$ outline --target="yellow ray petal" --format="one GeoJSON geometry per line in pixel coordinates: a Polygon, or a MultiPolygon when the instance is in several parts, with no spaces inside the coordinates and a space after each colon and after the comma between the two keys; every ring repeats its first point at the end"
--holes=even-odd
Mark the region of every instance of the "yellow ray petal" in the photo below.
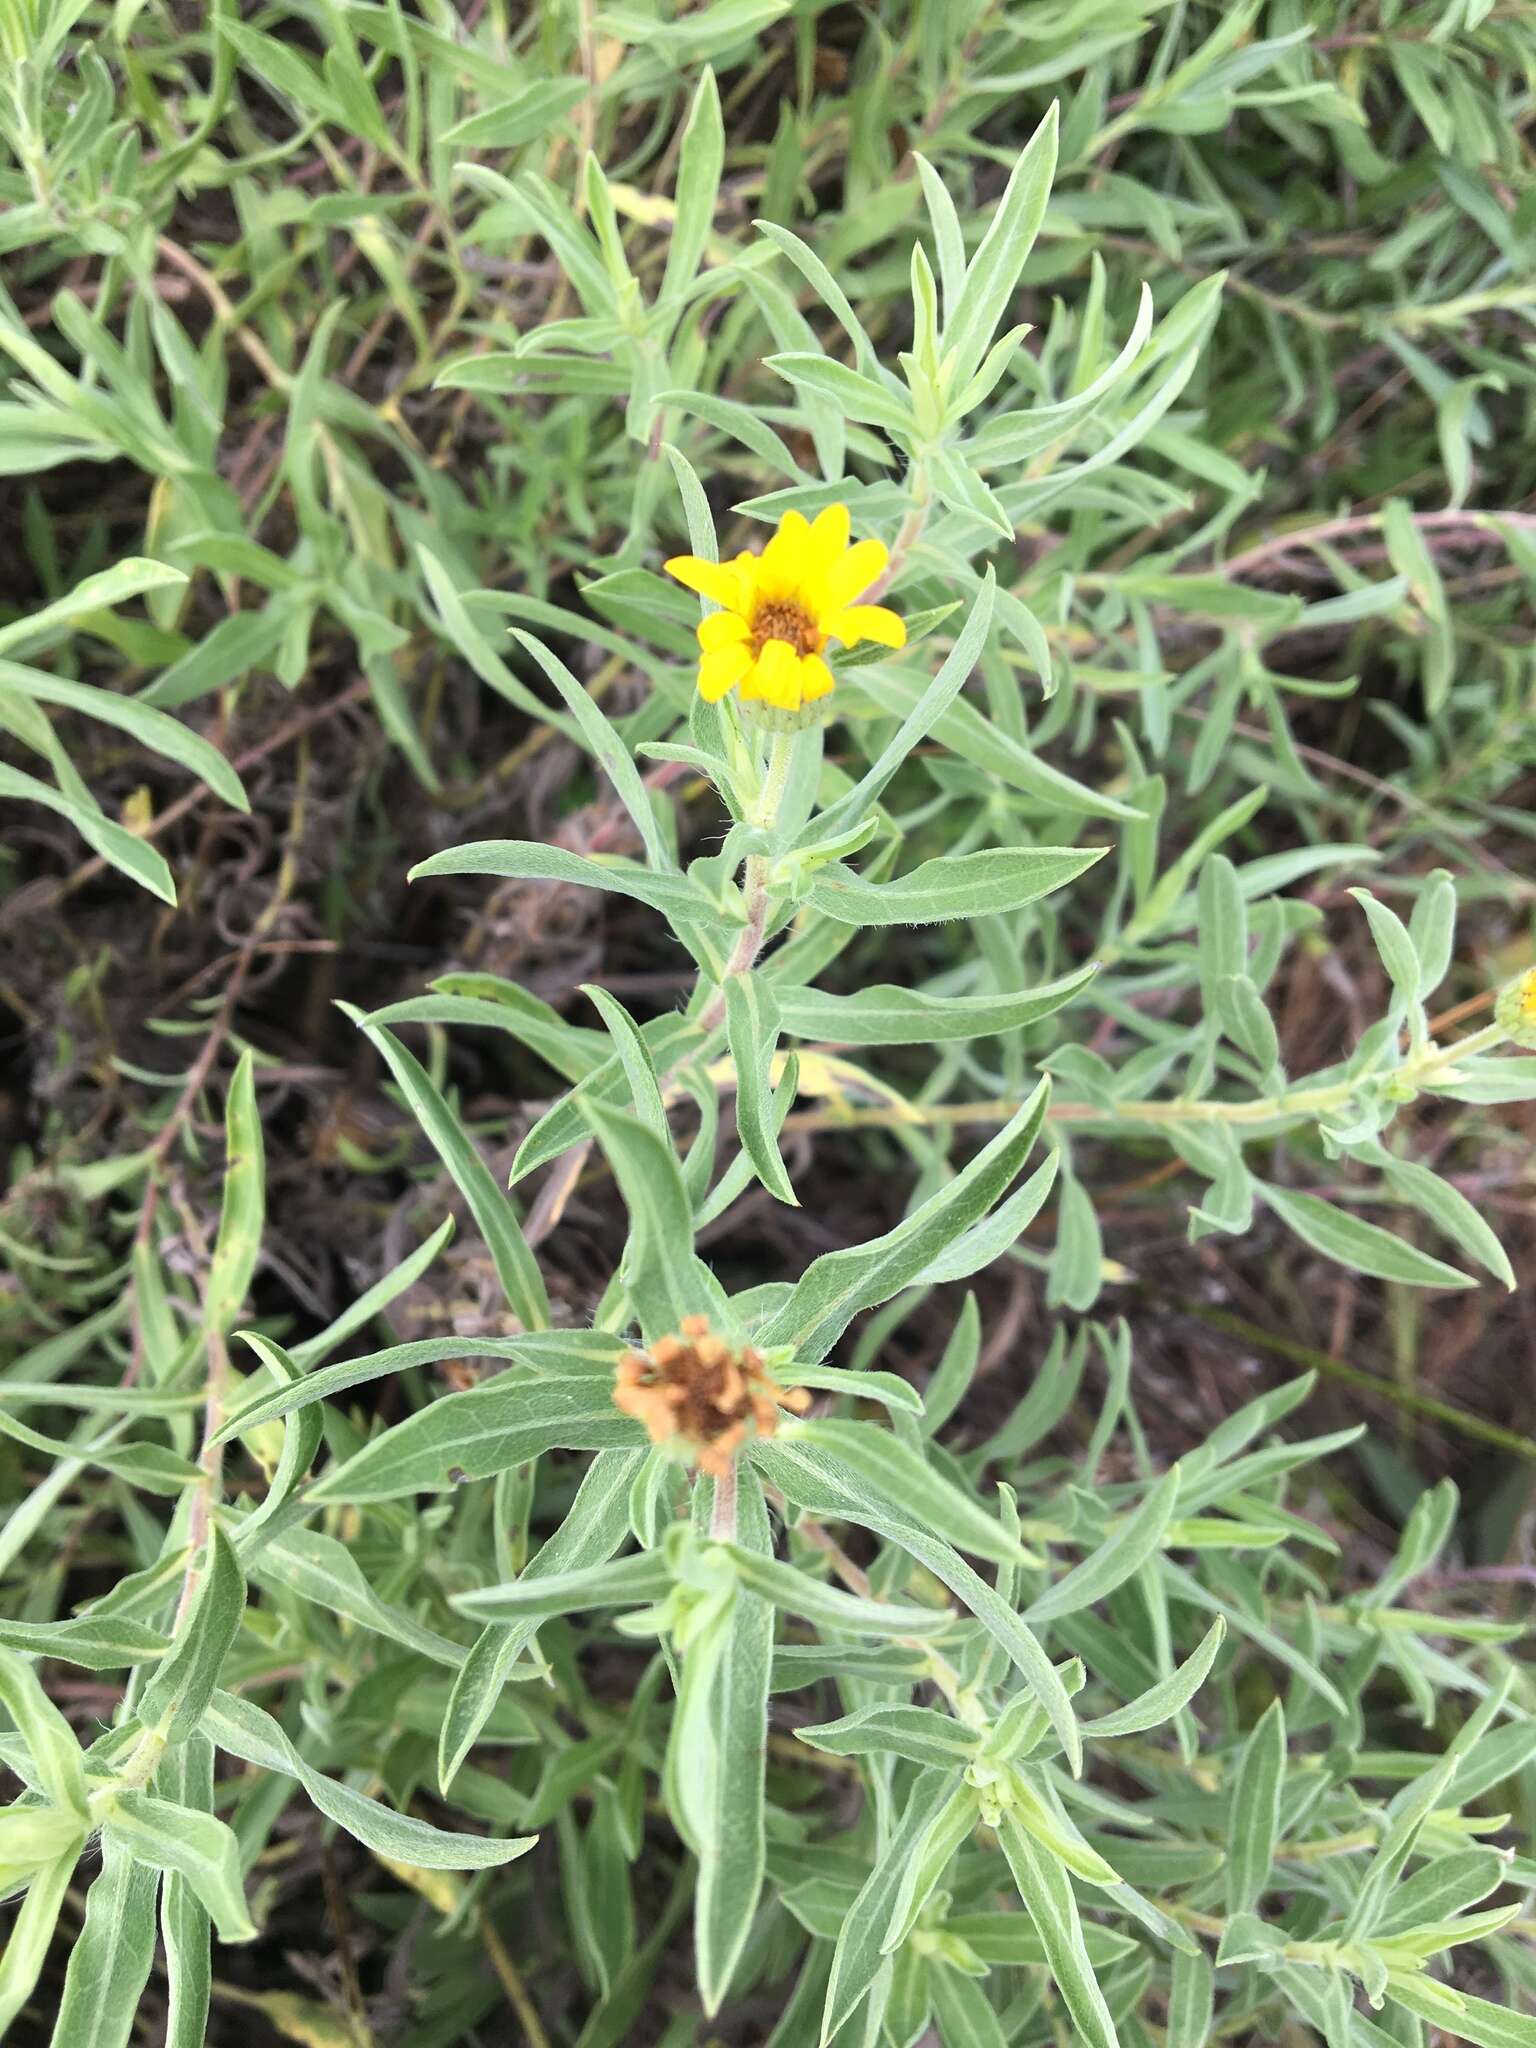
{"type": "Polygon", "coordinates": [[[854,544],[830,570],[826,580],[826,597],[829,610],[840,610],[853,604],[883,573],[889,562],[888,549],[878,540],[867,539],[854,544]]]}
{"type": "Polygon", "coordinates": [[[801,701],[800,676],[800,660],[793,648],[784,641],[770,640],[764,646],[755,670],[759,691],[764,700],[774,707],[791,711],[799,709],[801,701]]]}
{"type": "Polygon", "coordinates": [[[818,513],[810,528],[810,549],[815,570],[823,575],[848,546],[850,535],[850,515],[846,504],[831,504],[818,513]]]}
{"type": "Polygon", "coordinates": [[[811,529],[803,514],[791,510],[783,516],[776,532],[766,545],[758,566],[756,581],[756,595],[777,598],[794,594],[806,576],[811,529]]]}
{"type": "Polygon", "coordinates": [[[830,694],[834,687],[834,676],[826,663],[819,655],[809,654],[802,657],[800,663],[800,682],[802,697],[805,702],[816,701],[830,694]]]}
{"type": "Polygon", "coordinates": [[[699,691],[706,701],[713,703],[725,696],[733,686],[745,676],[752,665],[751,653],[743,642],[736,642],[706,653],[701,657],[698,679],[699,691]]]}
{"type": "Polygon", "coordinates": [[[750,599],[756,575],[760,567],[761,556],[751,551],[741,550],[733,557],[731,565],[736,569],[740,577],[743,596],[750,599]]]}
{"type": "Polygon", "coordinates": [[[743,596],[738,565],[713,564],[695,556],[688,555],[668,559],[664,565],[665,571],[688,588],[732,610],[741,610],[743,596]]]}
{"type": "Polygon", "coordinates": [[[750,630],[747,621],[735,611],[716,611],[702,618],[697,628],[697,636],[700,646],[708,653],[749,638],[750,630]]]}
{"type": "Polygon", "coordinates": [[[887,647],[898,649],[906,646],[906,624],[899,615],[887,608],[873,605],[855,605],[843,609],[824,622],[826,631],[850,648],[862,640],[870,640],[887,647]]]}

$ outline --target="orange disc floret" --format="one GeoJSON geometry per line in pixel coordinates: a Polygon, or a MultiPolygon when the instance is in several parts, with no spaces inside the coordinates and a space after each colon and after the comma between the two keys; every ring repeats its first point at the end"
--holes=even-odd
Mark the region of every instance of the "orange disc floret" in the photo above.
{"type": "Polygon", "coordinates": [[[851,647],[866,639],[896,650],[906,645],[906,628],[898,614],[882,606],[859,601],[883,576],[890,562],[887,548],[873,538],[851,543],[848,507],[834,503],[809,522],[800,511],[787,511],[761,553],[743,552],[722,565],[694,556],[674,557],[665,563],[668,574],[720,607],[700,621],[698,688],[711,703],[735,689],[744,703],[758,703],[777,715],[796,716],[832,691],[835,679],[823,655],[829,639],[851,647]]]}
{"type": "Polygon", "coordinates": [[[774,1435],[783,1408],[799,1415],[811,1405],[804,1388],[783,1389],[766,1373],[761,1355],[750,1348],[736,1349],[712,1331],[706,1315],[683,1318],[679,1334],[662,1337],[646,1351],[626,1351],[617,1362],[613,1399],[618,1409],[642,1422],[653,1443],[672,1443],[690,1461],[712,1477],[722,1477],[750,1431],[764,1437],[774,1435]]]}

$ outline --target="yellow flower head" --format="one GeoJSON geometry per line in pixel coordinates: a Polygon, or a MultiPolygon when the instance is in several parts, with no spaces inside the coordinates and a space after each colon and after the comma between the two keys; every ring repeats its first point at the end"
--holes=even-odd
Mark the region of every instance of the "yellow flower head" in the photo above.
{"type": "Polygon", "coordinates": [[[757,701],[774,712],[794,715],[832,692],[835,679],[822,654],[829,638],[851,647],[866,639],[894,649],[906,645],[905,623],[890,609],[857,601],[884,572],[890,559],[884,544],[870,538],[850,545],[850,516],[846,505],[827,506],[810,522],[798,510],[786,513],[760,555],[744,551],[728,563],[714,564],[692,555],[667,560],[667,573],[722,608],[701,620],[697,636],[702,650],[697,685],[706,701],[715,702],[737,687],[743,702],[757,701]]]}
{"type": "Polygon", "coordinates": [[[783,1407],[799,1415],[809,1407],[811,1397],[803,1388],[783,1389],[766,1373],[761,1355],[753,1349],[736,1350],[712,1332],[707,1316],[684,1317],[678,1335],[666,1335],[644,1352],[626,1351],[617,1362],[613,1399],[618,1409],[642,1422],[654,1444],[670,1443],[676,1452],[712,1477],[723,1477],[749,1432],[765,1437],[774,1435],[783,1407]]]}

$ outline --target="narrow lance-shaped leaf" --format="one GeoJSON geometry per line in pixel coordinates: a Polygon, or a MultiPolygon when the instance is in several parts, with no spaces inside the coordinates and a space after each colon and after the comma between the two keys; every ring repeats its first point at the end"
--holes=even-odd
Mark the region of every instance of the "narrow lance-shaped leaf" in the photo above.
{"type": "MultiPolygon", "coordinates": [[[[212,1440],[219,1443],[383,1376],[426,1364],[486,1357],[504,1359],[551,1378],[599,1378],[610,1372],[624,1346],[621,1338],[598,1330],[535,1331],[508,1338],[426,1338],[394,1346],[306,1374],[296,1371],[280,1385],[240,1405],[212,1440]]],[[[256,1331],[236,1333],[265,1361],[295,1365],[295,1356],[256,1331]]]]}
{"type": "Polygon", "coordinates": [[[964,2041],[968,2048],[1008,2048],[1002,2022],[978,1979],[954,1969],[940,1968],[930,1973],[929,1980],[935,2018],[945,2041],[964,2041]]]}
{"type": "Polygon", "coordinates": [[[1087,986],[1099,970],[1094,963],[1034,989],[995,995],[941,996],[893,985],[875,985],[841,996],[810,988],[784,990],[778,998],[783,1028],[795,1036],[852,1045],[935,1044],[1014,1032],[1054,1014],[1087,986]]]}
{"type": "Polygon", "coordinates": [[[1020,1168],[1038,1134],[1049,1092],[1043,1082],[999,1134],[956,1176],[891,1231],[868,1243],[823,1255],[808,1268],[785,1303],[758,1334],[762,1347],[788,1344],[805,1364],[821,1361],[857,1312],[891,1299],[970,1226],[980,1220],[1020,1168]]]}
{"type": "Polygon", "coordinates": [[[967,1291],[960,1314],[953,1327],[943,1354],[925,1386],[921,1399],[922,1427],[925,1435],[933,1436],[948,1420],[968,1392],[980,1361],[981,1321],[976,1295],[967,1291]]]}
{"type": "MultiPolygon", "coordinates": [[[[869,336],[836,276],[804,239],[779,223],[759,218],[753,224],[795,264],[817,298],[841,324],[853,345],[856,364],[879,387],[899,397],[905,397],[894,373],[884,368],[869,336]]],[[[806,324],[794,315],[807,342],[815,338],[806,324]]],[[[775,334],[782,347],[787,330],[775,334]]]]}
{"type": "Polygon", "coordinates": [[[1080,1918],[1068,1875],[1061,1861],[1028,1833],[1007,1809],[998,1817],[998,1836],[1025,1907],[1041,1939],[1051,1971],[1083,2048],[1119,2048],[1115,2025],[1088,1957],[1080,1918]]]}
{"type": "Polygon", "coordinates": [[[694,1221],[679,1163],[671,1144],[632,1116],[591,1098],[582,1107],[611,1164],[630,1216],[631,1234],[621,1269],[622,1280],[648,1343],[679,1330],[685,1316],[707,1312],[719,1328],[730,1321],[725,1298],[715,1278],[693,1250],[694,1221]]]}
{"type": "Polygon", "coordinates": [[[212,1917],[222,1942],[243,1942],[254,1938],[257,1930],[251,1920],[241,1884],[239,1844],[230,1827],[210,1813],[202,1813],[130,1787],[114,1794],[107,1811],[106,1834],[124,1844],[138,1861],[183,1877],[212,1917]]]}
{"type": "Polygon", "coordinates": [[[690,286],[704,253],[712,226],[724,157],[724,133],[719,94],[713,71],[706,66],[695,94],[679,152],[674,219],[658,303],[668,306],[690,286]]]}
{"type": "Polygon", "coordinates": [[[1371,1928],[1372,1939],[1381,1940],[1451,1919],[1484,1899],[1504,1881],[1505,1867],[1498,1850],[1474,1848],[1432,1858],[1393,1890],[1388,1906],[1371,1928]]]}
{"type": "MultiPolygon", "coordinates": [[[[933,723],[933,736],[951,751],[1021,792],[1035,805],[1071,816],[1105,817],[1139,822],[1143,813],[1107,791],[1074,779],[994,724],[962,696],[956,696],[933,723]]],[[[908,669],[886,664],[864,686],[890,716],[911,711],[919,702],[925,686],[908,669]]],[[[999,608],[1021,626],[1031,616],[1002,602],[1007,593],[998,592],[999,608]]]]}
{"type": "Polygon", "coordinates": [[[774,1605],[826,1629],[843,1633],[873,1634],[881,1638],[942,1634],[956,1619],[953,1610],[871,1598],[845,1592],[793,1566],[736,1545],[727,1545],[742,1581],[774,1605]]]}
{"type": "Polygon", "coordinates": [[[796,1207],[798,1202],[779,1151],[773,1111],[771,1068],[779,1030],[779,1015],[771,987],[751,973],[730,973],[724,983],[727,1037],[736,1076],[736,1122],[742,1144],[762,1184],[777,1200],[796,1207]]]}
{"type": "Polygon", "coordinates": [[[194,1596],[177,1630],[171,1649],[153,1672],[138,1700],[138,1716],[145,1729],[158,1734],[168,1747],[186,1738],[198,1725],[217,1685],[226,1655],[240,1625],[245,1603],[245,1583],[233,1547],[217,1521],[211,1526],[194,1596]]]}
{"type": "Polygon", "coordinates": [[[1277,1442],[1227,1462],[1203,1461],[1203,1453],[1211,1448],[1209,1441],[1180,1463],[1184,1475],[1178,1505],[1187,1517],[1305,1465],[1318,1462],[1359,1439],[1365,1426],[1360,1424],[1310,1439],[1277,1442]]]}
{"type": "Polygon", "coordinates": [[[1019,1766],[1007,1773],[1008,1811],[1013,1822],[1028,1832],[1047,1854],[1062,1863],[1071,1874],[1087,1883],[1114,1891],[1121,1884],[1118,1872],[1089,1844],[1058,1801],[1047,1795],[1045,1778],[1019,1766]]]}
{"type": "Polygon", "coordinates": [[[89,613],[103,611],[149,591],[185,585],[189,579],[183,571],[146,558],[132,557],[121,560],[108,569],[86,577],[64,596],[0,628],[0,651],[6,651],[51,634],[54,630],[89,613]]]}
{"type": "Polygon", "coordinates": [[[922,1416],[924,1403],[911,1383],[894,1374],[875,1369],[849,1370],[825,1366],[783,1367],[784,1384],[834,1392],[856,1400],[865,1400],[915,1416],[922,1416]]]}
{"type": "Polygon", "coordinates": [[[826,1418],[786,1424],[779,1434],[785,1443],[808,1444],[821,1453],[850,1492],[867,1486],[962,1549],[1004,1564],[1035,1561],[1004,1525],[897,1436],[873,1423],[826,1418]]]}
{"type": "Polygon", "coordinates": [[[1178,1949],[1172,1959],[1165,2048],[1207,2048],[1213,2014],[1214,1994],[1214,1977],[1211,1963],[1203,1951],[1194,1954],[1178,1949]]]}
{"type": "Polygon", "coordinates": [[[1170,1597],[1221,1617],[1228,1628],[1263,1648],[1271,1657],[1296,1673],[1340,1714],[1347,1712],[1344,1698],[1319,1665],[1318,1661],[1297,1647],[1291,1639],[1249,1613],[1246,1608],[1222,1599],[1184,1568],[1164,1556],[1157,1567],[1170,1597]]]}
{"type": "MultiPolygon", "coordinates": [[[[774,1609],[744,1583],[733,1600],[710,1708],[718,1760],[708,1827],[697,1843],[700,1870],[695,1909],[695,1937],[700,1993],[707,2013],[718,2012],[751,1934],[766,1863],[765,1775],[774,1609]]],[[[772,1556],[772,1534],[758,1476],[748,1468],[738,1472],[738,1548],[766,1559],[772,1556]]]]}
{"type": "Polygon", "coordinates": [[[68,819],[100,856],[166,904],[176,905],[175,883],[164,857],[144,840],[106,816],[92,802],[70,795],[23,771],[0,762],[0,798],[36,803],[68,819]]]}
{"type": "Polygon", "coordinates": [[[260,1583],[284,1588],[339,1619],[350,1621],[433,1661],[457,1667],[465,1653],[462,1647],[376,1594],[347,1545],[320,1530],[294,1526],[263,1545],[250,1570],[260,1583]]]}
{"type": "Polygon", "coordinates": [[[432,993],[392,1003],[370,1014],[369,1022],[392,1027],[406,1022],[453,1024],[500,1030],[530,1048],[567,1081],[580,1081],[604,1063],[610,1050],[602,1035],[567,1023],[555,1010],[501,976],[466,972],[437,976],[432,983],[432,993]]]}
{"type": "Polygon", "coordinates": [[[136,1861],[124,1844],[108,1837],[103,1839],[101,1869],[88,1891],[84,1926],[71,1950],[51,2048],[126,2048],[153,1959],[156,1932],[155,1903],[159,1875],[149,1865],[136,1861]]]}
{"type": "MultiPolygon", "coordinates": [[[[536,1122],[516,1152],[510,1179],[513,1185],[541,1165],[549,1162],[590,1136],[592,1127],[585,1114],[586,1104],[595,1099],[620,1108],[631,1099],[629,1077],[618,1053],[614,1053],[589,1070],[573,1088],[536,1122]]],[[[666,1013],[638,1028],[657,1073],[667,1072],[685,1062],[706,1041],[696,1022],[678,1013],[666,1013]]]]}
{"type": "Polygon", "coordinates": [[[264,1142],[255,1098],[253,1057],[248,1049],[241,1057],[230,1086],[226,1104],[226,1165],[219,1227],[204,1297],[204,1310],[208,1325],[222,1336],[229,1330],[249,1289],[259,1251],[265,1215],[264,1142]]]}
{"type": "Polygon", "coordinates": [[[473,843],[445,850],[416,865],[409,873],[412,880],[442,875],[475,875],[569,883],[630,897],[664,914],[675,927],[697,921],[719,927],[725,920],[707,894],[685,876],[652,871],[617,855],[600,860],[536,842],[499,840],[473,843]]]}
{"type": "Polygon", "coordinates": [[[1266,1887],[1279,1835],[1281,1794],[1285,1763],[1285,1720],[1280,1700],[1271,1703],[1245,1744],[1233,1787],[1228,1828],[1227,1897],[1228,1916],[1253,1909],[1266,1887]]]}
{"type": "Polygon", "coordinates": [[[940,856],[893,880],[871,883],[839,865],[830,866],[811,886],[813,908],[839,921],[863,927],[924,923],[1009,913],[1069,883],[1100,859],[1106,849],[1036,847],[995,849],[967,854],[940,856]]]}
{"type": "Polygon", "coordinates": [[[547,1293],[536,1261],[524,1237],[513,1206],[421,1064],[390,1032],[368,1022],[356,1007],[342,1003],[342,1009],[380,1052],[426,1134],[465,1198],[485,1240],[510,1305],[528,1329],[547,1329],[551,1320],[547,1293]]]}
{"type": "MultiPolygon", "coordinates": [[[[161,1889],[160,1926],[168,1989],[166,2048],[204,2048],[212,1989],[211,1914],[186,1876],[172,1871],[165,1876],[161,1889]]],[[[214,1749],[208,1738],[199,1731],[163,1760],[154,1780],[157,1790],[181,1807],[211,1815],[214,1793],[214,1749]]]]}
{"type": "Polygon", "coordinates": [[[421,1411],[377,1436],[341,1464],[328,1470],[307,1496],[317,1503],[354,1503],[387,1500],[420,1491],[438,1491],[472,1480],[485,1479],[555,1447],[576,1450],[631,1446],[640,1439],[639,1425],[616,1410],[606,1383],[533,1381],[511,1372],[482,1385],[438,1397],[421,1411]]]}
{"type": "Polygon", "coordinates": [[[644,1037],[623,1005],[609,992],[594,984],[585,984],[582,991],[599,1011],[619,1057],[634,1113],[645,1126],[666,1141],[668,1133],[666,1111],[656,1070],[644,1037]]]}
{"type": "Polygon", "coordinates": [[[1355,1893],[1346,1922],[1345,1937],[1369,1936],[1434,1809],[1441,1803],[1456,1777],[1457,1757],[1446,1754],[1415,1782],[1403,1788],[1391,1801],[1385,1833],[1355,1893]]]}
{"type": "Polygon", "coordinates": [[[1134,1734],[1162,1724],[1179,1712],[1195,1695],[1209,1671],[1226,1632],[1226,1622],[1218,1617],[1188,1660],[1175,1671],[1119,1709],[1083,1723],[1083,1736],[1098,1739],[1134,1734]]]}
{"type": "Polygon", "coordinates": [[[523,1618],[584,1611],[599,1607],[639,1605],[662,1598],[673,1582],[665,1559],[658,1553],[647,1551],[563,1573],[534,1576],[453,1596],[456,1608],[478,1619],[507,1622],[523,1618]]]}
{"type": "Polygon", "coordinates": [[[1110,1530],[1104,1541],[1082,1562],[1026,1608],[1024,1618],[1034,1625],[1092,1604],[1132,1577],[1157,1550],[1176,1505],[1180,1479],[1179,1467],[1175,1465],[1153,1486],[1135,1512],[1110,1530]]]}
{"type": "Polygon", "coordinates": [[[86,1838],[82,1828],[80,1841],[35,1873],[10,1924],[4,1949],[0,1954],[0,2037],[4,2036],[19,2011],[31,2000],[51,1945],[64,1898],[86,1838]]]}
{"type": "Polygon", "coordinates": [[[1419,997],[1422,972],[1419,956],[1408,929],[1391,909],[1362,887],[1354,887],[1349,891],[1365,912],[1378,953],[1399,998],[1406,1004],[1415,1004],[1419,997]]]}
{"type": "Polygon", "coordinates": [[[1536,2048],[1536,2018],[1466,1993],[1456,1992],[1432,1979],[1403,1970],[1391,1970],[1387,1988],[1391,2000],[1443,2031],[1478,2048],[1536,2048]]]}
{"type": "Polygon", "coordinates": [[[949,310],[942,339],[943,351],[955,357],[954,383],[959,389],[976,370],[1006,309],[1045,213],[1056,162],[1058,117],[1054,102],[1019,158],[981,244],[970,261],[958,304],[949,310]]]}
{"type": "MultiPolygon", "coordinates": [[[[726,1558],[705,1554],[697,1561],[686,1608],[676,1624],[672,1643],[675,1697],[662,1774],[662,1799],[680,1837],[697,1857],[706,1854],[713,1835],[713,1822],[724,1755],[712,1706],[739,1583],[726,1558]]],[[[651,1625],[652,1617],[636,1617],[635,1626],[651,1625]]]]}
{"type": "Polygon", "coordinates": [[[55,1806],[77,1812],[84,1821],[87,1810],[87,1788],[80,1746],[68,1721],[43,1689],[34,1668],[12,1650],[0,1649],[0,1699],[25,1742],[43,1791],[55,1806]]]}
{"type": "Polygon", "coordinates": [[[950,1716],[925,1707],[895,1704],[863,1707],[835,1721],[793,1730],[797,1740],[829,1754],[848,1756],[892,1754],[923,1765],[962,1765],[972,1758],[978,1745],[978,1735],[950,1716]]]}
{"type": "Polygon", "coordinates": [[[275,1721],[251,1701],[223,1691],[210,1702],[206,1731],[221,1749],[259,1768],[297,1778],[318,1809],[376,1854],[427,1869],[469,1870],[497,1866],[517,1858],[533,1846],[535,1837],[497,1839],[447,1831],[393,1811],[309,1765],[275,1721]]]}
{"type": "Polygon", "coordinates": [[[450,1216],[398,1265],[350,1302],[332,1322],[314,1336],[290,1347],[292,1361],[302,1374],[307,1374],[354,1332],[368,1327],[389,1305],[418,1281],[454,1233],[454,1219],[450,1216]]]}
{"type": "Polygon", "coordinates": [[[887,388],[873,377],[825,355],[792,351],[764,357],[764,363],[798,390],[805,390],[834,404],[846,417],[881,428],[905,447],[912,445],[917,430],[909,399],[887,388]]]}
{"type": "Polygon", "coordinates": [[[7,661],[0,661],[0,686],[39,702],[52,703],[125,731],[142,746],[189,769],[236,810],[247,813],[251,805],[242,784],[223,754],[207,740],[164,712],[136,699],[7,661]]]}
{"type": "Polygon", "coordinates": [[[109,1427],[100,1438],[82,1445],[48,1436],[0,1411],[0,1433],[57,1461],[78,1459],[119,1475],[139,1488],[175,1496],[201,1477],[199,1467],[161,1444],[143,1442],[121,1444],[122,1424],[109,1427]]]}
{"type": "Polygon", "coordinates": [[[1384,1229],[1314,1195],[1259,1182],[1261,1197],[1304,1242],[1325,1256],[1372,1277],[1417,1286],[1464,1288],[1475,1284],[1471,1277],[1420,1250],[1384,1229]]]}
{"type": "MultiPolygon", "coordinates": [[[[599,1563],[612,1554],[628,1534],[628,1492],[647,1454],[641,1449],[599,1451],[585,1472],[568,1515],[521,1574],[520,1585],[599,1563]]],[[[537,1617],[484,1627],[454,1681],[439,1741],[438,1766],[440,1788],[446,1793],[494,1707],[511,1666],[532,1640],[538,1625],[537,1617]]]]}
{"type": "Polygon", "coordinates": [[[108,1613],[44,1623],[0,1621],[0,1645],[34,1656],[45,1656],[92,1670],[118,1669],[162,1656],[168,1648],[170,1639],[134,1620],[108,1613]]]}
{"type": "Polygon", "coordinates": [[[1494,1230],[1472,1199],[1427,1166],[1395,1157],[1382,1147],[1373,1149],[1393,1191],[1405,1197],[1454,1242],[1514,1291],[1518,1281],[1508,1254],[1494,1230]]]}
{"type": "Polygon", "coordinates": [[[458,149],[511,150],[547,132],[589,92],[590,87],[584,79],[541,76],[537,81],[509,94],[507,98],[447,128],[441,135],[442,144],[458,149]]]}
{"type": "Polygon", "coordinates": [[[949,1766],[925,1769],[911,1785],[898,1822],[876,1852],[874,1867],[847,1914],[837,1941],[822,2019],[821,2048],[830,2042],[863,2003],[883,1964],[881,1942],[901,1884],[953,1794],[954,1772],[949,1766]]]}
{"type": "Polygon", "coordinates": [[[949,1546],[903,1509],[884,1499],[871,1500],[867,1489],[851,1490],[829,1460],[810,1446],[774,1440],[756,1440],[751,1449],[752,1461],[789,1496],[820,1516],[848,1520],[892,1541],[922,1563],[960,1598],[1022,1673],[1038,1700],[1075,1773],[1082,1771],[1081,1732],[1062,1678],[1016,1611],[949,1546]]]}
{"type": "MultiPolygon", "coordinates": [[[[566,733],[574,741],[576,733],[564,717],[551,711],[509,668],[473,620],[463,598],[440,561],[423,545],[418,544],[414,552],[447,636],[478,675],[507,700],[530,717],[566,733]]],[[[438,381],[454,384],[453,366],[449,366],[438,381]]]]}
{"type": "Polygon", "coordinates": [[[671,871],[674,866],[663,844],[651,802],[633,758],[592,697],[560,659],[531,634],[514,627],[514,637],[525,647],[565,700],[586,745],[612,783],[643,842],[650,867],[659,871],[671,871]]]}
{"type": "Polygon", "coordinates": [[[937,251],[945,309],[952,317],[964,286],[966,265],[962,224],[954,201],[939,172],[922,152],[912,151],[917,165],[937,251]]]}
{"type": "Polygon", "coordinates": [[[1453,952],[1457,911],[1457,898],[1454,880],[1447,870],[1437,869],[1428,878],[1415,904],[1409,925],[1409,935],[1419,962],[1418,995],[1427,997],[1444,979],[1450,967],[1453,952]]]}
{"type": "Polygon", "coordinates": [[[1127,373],[1145,345],[1153,323],[1154,305],[1150,288],[1143,283],[1132,327],[1119,352],[1091,382],[1059,403],[996,415],[968,444],[968,452],[981,469],[1019,464],[1054,444],[1065,447],[1074,431],[1101,408],[1106,399],[1126,379],[1127,373]]]}
{"type": "Polygon", "coordinates": [[[928,1287],[968,1278],[1008,1253],[1041,1210],[1055,1182],[1061,1162],[1061,1153],[1054,1150],[1012,1194],[938,1253],[912,1276],[912,1285],[928,1287]]]}

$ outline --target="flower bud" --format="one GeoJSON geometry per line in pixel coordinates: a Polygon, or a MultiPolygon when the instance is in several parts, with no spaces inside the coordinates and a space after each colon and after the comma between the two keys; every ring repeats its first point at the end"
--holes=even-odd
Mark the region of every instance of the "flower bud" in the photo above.
{"type": "Polygon", "coordinates": [[[1513,1043],[1526,1049],[1536,1050],[1536,968],[1530,968],[1507,985],[1499,995],[1494,1012],[1495,1021],[1513,1043]]]}

